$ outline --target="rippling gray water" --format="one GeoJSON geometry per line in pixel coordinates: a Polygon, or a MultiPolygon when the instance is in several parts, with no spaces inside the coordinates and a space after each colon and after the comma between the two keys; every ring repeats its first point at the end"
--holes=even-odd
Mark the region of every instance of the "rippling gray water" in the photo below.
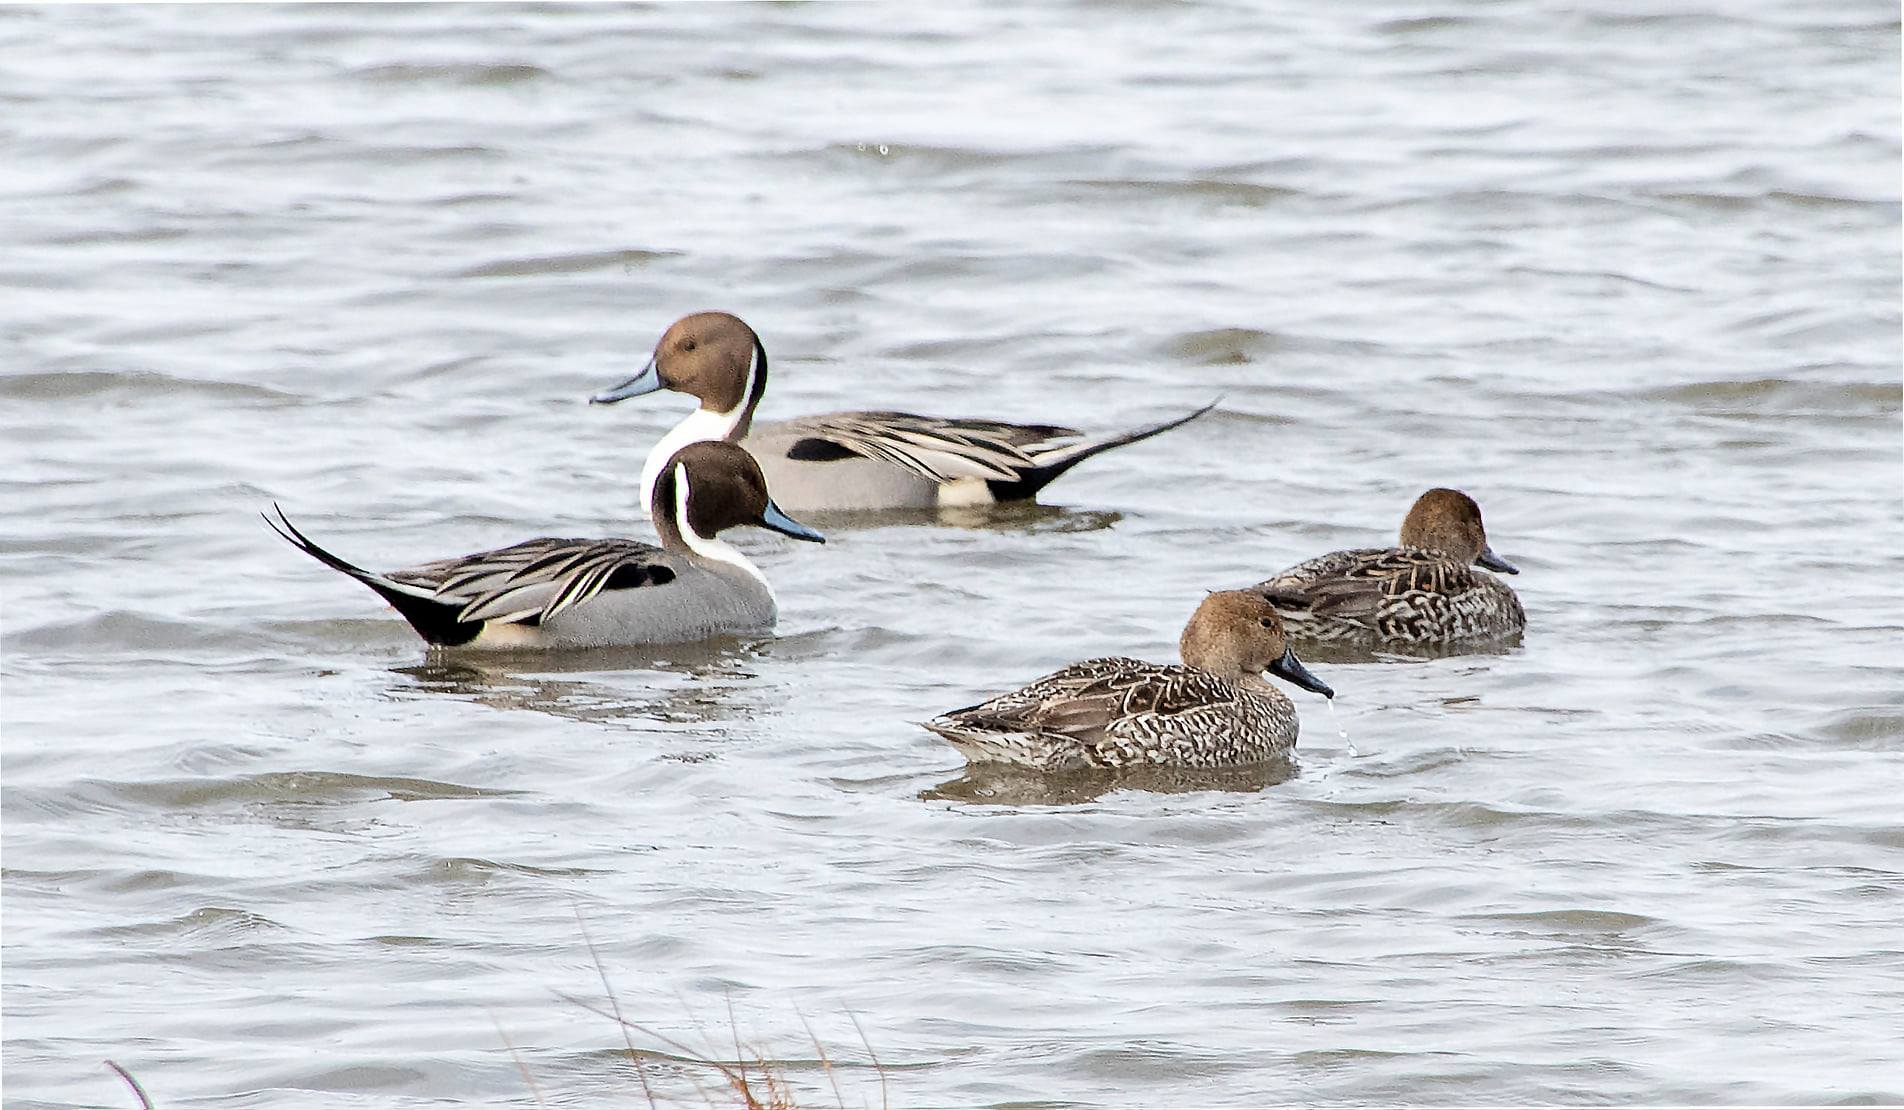
{"type": "MultiPolygon", "coordinates": [[[[0,411],[4,411],[5,1096],[8,1107],[130,1105],[103,1058],[125,1063],[166,1108],[642,1103],[613,1023],[558,995],[603,1004],[586,930],[627,1017],[709,1054],[732,1055],[730,1023],[814,1105],[836,1103],[812,1042],[825,1044],[848,1104],[879,1103],[870,1045],[895,1105],[1221,1105],[1337,1101],[1901,1101],[1904,879],[1897,8],[1816,1],[1583,9],[1546,0],[1437,8],[1389,0],[1350,7],[446,7],[0,9],[0,411]],[[280,544],[255,516],[274,499],[342,554],[384,567],[545,534],[648,534],[633,505],[642,453],[683,411],[678,396],[591,411],[585,395],[632,372],[672,318],[710,306],[746,316],[776,360],[767,416],[865,405],[1120,427],[1225,398],[1200,424],[1079,468],[1033,509],[830,522],[826,548],[746,538],[782,595],[780,635],[758,642],[485,664],[434,663],[375,597],[280,544]],[[1298,776],[1144,788],[967,777],[952,750],[909,723],[1097,652],[1167,658],[1196,599],[1330,548],[1381,542],[1429,484],[1473,491],[1530,614],[1525,646],[1501,656],[1317,666],[1358,755],[1311,696],[1298,776]]],[[[651,1058],[646,1077],[667,1092],[718,1081],[692,1066],[651,1058]]]]}

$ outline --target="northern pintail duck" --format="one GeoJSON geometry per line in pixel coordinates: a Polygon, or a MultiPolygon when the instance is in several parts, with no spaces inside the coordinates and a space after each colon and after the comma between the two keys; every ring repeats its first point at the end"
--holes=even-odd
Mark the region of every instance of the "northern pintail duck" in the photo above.
{"type": "Polygon", "coordinates": [[[1210,593],[1196,610],[1179,639],[1184,665],[1161,665],[1123,657],[1099,658],[1073,664],[1020,689],[922,722],[975,763],[1004,763],[1051,771],[1145,767],[1212,768],[1249,765],[1288,756],[1296,744],[1300,724],[1291,699],[1260,677],[1266,670],[1302,688],[1333,698],[1333,690],[1307,670],[1287,645],[1279,614],[1260,595],[1245,590],[1210,593]]]}
{"type": "Polygon", "coordinates": [[[1184,417],[1132,431],[1092,437],[1068,427],[933,417],[890,411],[837,412],[770,423],[753,421],[768,380],[768,356],[755,331],[739,318],[726,312],[701,312],[680,319],[664,333],[647,365],[636,377],[592,397],[592,403],[607,404],[667,389],[695,396],[700,406],[658,442],[643,465],[643,491],[651,487],[663,462],[687,442],[723,439],[740,443],[757,457],[780,503],[798,511],[922,508],[1028,499],[1073,466],[1101,452],[1156,436],[1207,412],[1214,403],[1184,417]]]}
{"type": "Polygon", "coordinates": [[[1367,644],[1428,646],[1506,638],[1525,629],[1525,613],[1512,588],[1476,566],[1513,575],[1519,571],[1489,548],[1479,506],[1467,494],[1440,487],[1421,494],[1405,518],[1396,548],[1340,550],[1293,566],[1253,587],[1277,607],[1294,638],[1367,644]]]}
{"type": "Polygon", "coordinates": [[[718,537],[723,530],[740,525],[764,527],[804,541],[825,542],[820,534],[785,516],[770,498],[760,468],[744,450],[728,443],[697,443],[675,452],[658,480],[650,505],[661,546],[618,538],[584,539],[539,538],[498,549],[378,574],[349,563],[311,541],[278,510],[279,521],[265,520],[290,543],[328,566],[362,582],[383,597],[433,646],[464,649],[563,649],[693,641],[721,634],[762,631],[776,623],[778,603],[764,575],[739,551],[718,537]]]}

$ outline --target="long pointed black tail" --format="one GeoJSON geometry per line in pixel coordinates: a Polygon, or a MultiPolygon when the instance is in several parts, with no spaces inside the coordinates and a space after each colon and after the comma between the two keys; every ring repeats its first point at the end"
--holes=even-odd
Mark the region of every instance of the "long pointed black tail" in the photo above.
{"type": "Polygon", "coordinates": [[[276,533],[299,550],[327,566],[368,586],[387,602],[429,643],[442,646],[457,646],[473,640],[482,630],[483,622],[467,622],[456,619],[464,605],[438,598],[428,588],[405,584],[366,570],[324,549],[302,533],[274,501],[273,508],[279,518],[275,521],[267,514],[260,515],[276,533]]]}
{"type": "Polygon", "coordinates": [[[1211,411],[1221,401],[1221,397],[1182,417],[1161,423],[1074,444],[1035,456],[1040,465],[1020,471],[1017,481],[988,480],[987,484],[995,500],[1001,502],[1031,498],[1047,485],[1076,465],[1103,452],[1145,440],[1181,426],[1211,411]]]}

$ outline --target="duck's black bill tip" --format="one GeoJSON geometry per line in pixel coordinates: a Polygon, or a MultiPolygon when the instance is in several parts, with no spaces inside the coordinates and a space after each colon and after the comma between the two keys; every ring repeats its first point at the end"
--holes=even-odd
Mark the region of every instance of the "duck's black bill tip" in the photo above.
{"type": "Polygon", "coordinates": [[[1301,688],[1333,700],[1335,693],[1331,687],[1312,673],[1291,650],[1286,650],[1282,656],[1268,668],[1269,672],[1301,688]]]}

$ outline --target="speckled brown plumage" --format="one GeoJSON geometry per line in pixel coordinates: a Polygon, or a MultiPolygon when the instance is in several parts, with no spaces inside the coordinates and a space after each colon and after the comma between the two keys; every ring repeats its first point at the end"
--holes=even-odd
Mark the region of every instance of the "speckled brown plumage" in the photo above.
{"type": "Polygon", "coordinates": [[[1427,646],[1498,641],[1524,630],[1525,613],[1513,590],[1496,577],[1470,564],[1477,562],[1513,573],[1514,569],[1487,546],[1478,506],[1458,491],[1436,489],[1420,497],[1403,525],[1401,546],[1338,551],[1297,564],[1252,587],[1276,606],[1292,637],[1308,641],[1427,646]]]}
{"type": "Polygon", "coordinates": [[[1105,657],[1072,664],[1022,688],[925,722],[926,727],[946,738],[971,760],[1013,763],[1051,771],[1149,765],[1200,768],[1240,765],[1285,756],[1294,749],[1299,729],[1295,707],[1288,698],[1259,680],[1255,690],[1187,666],[1154,664],[1125,657],[1105,657]]]}
{"type": "Polygon", "coordinates": [[[1162,665],[1125,657],[1097,658],[1069,665],[1026,686],[927,721],[925,727],[947,739],[970,761],[1007,763],[1049,771],[1139,767],[1214,768],[1246,765],[1289,756],[1296,743],[1300,725],[1291,700],[1260,677],[1265,669],[1327,696],[1333,693],[1289,652],[1275,610],[1260,597],[1241,590],[1207,596],[1180,639],[1186,665],[1162,665]]]}
{"type": "Polygon", "coordinates": [[[1493,639],[1520,633],[1526,623],[1523,609],[1512,589],[1492,575],[1436,552],[1415,548],[1342,550],[1296,565],[1255,586],[1276,606],[1293,638],[1321,641],[1365,640],[1401,644],[1435,644],[1493,639]]]}

